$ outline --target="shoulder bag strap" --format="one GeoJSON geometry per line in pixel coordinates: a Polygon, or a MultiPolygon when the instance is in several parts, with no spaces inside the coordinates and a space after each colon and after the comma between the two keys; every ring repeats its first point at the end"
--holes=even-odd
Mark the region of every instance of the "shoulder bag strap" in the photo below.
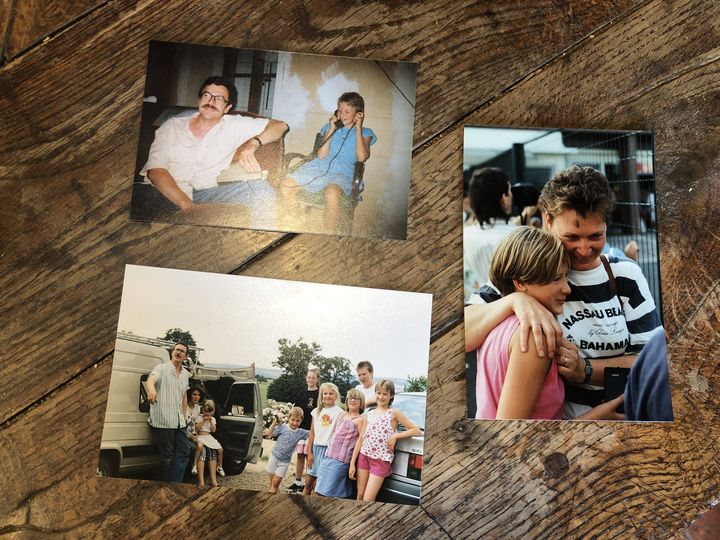
{"type": "Polygon", "coordinates": [[[620,296],[618,286],[617,288],[617,283],[609,262],[605,257],[601,255],[600,258],[603,265],[609,278],[610,284],[612,289],[616,295],[620,303],[621,309],[625,310],[624,309],[623,301],[620,296]]]}

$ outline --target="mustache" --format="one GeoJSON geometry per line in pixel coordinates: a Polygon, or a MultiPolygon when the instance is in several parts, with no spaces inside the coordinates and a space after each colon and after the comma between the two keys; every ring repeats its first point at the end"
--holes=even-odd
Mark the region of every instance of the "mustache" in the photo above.
{"type": "Polygon", "coordinates": [[[220,109],[218,109],[214,106],[211,104],[209,103],[204,105],[203,104],[202,108],[207,108],[218,111],[220,109]]]}

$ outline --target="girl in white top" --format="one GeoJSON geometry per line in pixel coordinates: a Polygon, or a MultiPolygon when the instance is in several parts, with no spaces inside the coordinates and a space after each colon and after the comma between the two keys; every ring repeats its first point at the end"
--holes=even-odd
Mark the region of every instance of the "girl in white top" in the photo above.
{"type": "Polygon", "coordinates": [[[345,412],[337,404],[340,400],[338,387],[332,383],[322,383],[319,392],[320,399],[318,407],[311,412],[312,420],[308,442],[308,449],[306,461],[308,468],[305,478],[305,487],[302,494],[309,495],[313,492],[321,463],[330,440],[335,422],[345,412]]]}

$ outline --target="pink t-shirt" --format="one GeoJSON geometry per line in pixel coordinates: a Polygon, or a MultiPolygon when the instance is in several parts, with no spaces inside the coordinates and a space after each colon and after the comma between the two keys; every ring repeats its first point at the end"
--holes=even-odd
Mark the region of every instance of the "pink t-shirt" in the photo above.
{"type": "MultiPolygon", "coordinates": [[[[519,325],[519,321],[515,315],[511,315],[492,330],[480,348],[477,349],[477,363],[476,396],[477,406],[476,419],[495,419],[502,389],[510,360],[508,350],[511,337],[519,325]]],[[[559,377],[556,365],[553,363],[547,373],[538,398],[531,414],[531,419],[562,419],[562,408],[565,394],[563,381],[559,377]]]]}

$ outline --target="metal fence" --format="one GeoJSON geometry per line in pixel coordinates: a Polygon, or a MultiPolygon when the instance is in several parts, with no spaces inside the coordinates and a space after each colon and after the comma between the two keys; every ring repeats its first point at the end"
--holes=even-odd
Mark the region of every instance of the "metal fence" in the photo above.
{"type": "MultiPolygon", "coordinates": [[[[645,276],[660,314],[662,316],[655,203],[655,191],[653,133],[644,131],[615,131],[560,129],[526,130],[531,136],[522,138],[522,142],[516,142],[505,150],[492,153],[490,158],[464,171],[467,180],[476,167],[499,167],[507,173],[513,183],[520,182],[530,183],[541,190],[545,183],[557,172],[575,164],[593,167],[606,175],[616,196],[617,202],[612,220],[608,225],[608,245],[622,251],[633,240],[637,245],[637,261],[645,276]]],[[[478,128],[488,132],[488,138],[492,138],[494,129],[490,128],[478,128]]]]}
{"type": "Polygon", "coordinates": [[[633,240],[638,246],[637,261],[645,276],[660,314],[662,314],[655,201],[655,190],[653,136],[651,132],[637,131],[607,132],[603,131],[563,130],[563,141],[577,149],[575,163],[591,166],[603,172],[608,179],[617,199],[615,212],[608,228],[608,244],[622,250],[633,240]]]}

